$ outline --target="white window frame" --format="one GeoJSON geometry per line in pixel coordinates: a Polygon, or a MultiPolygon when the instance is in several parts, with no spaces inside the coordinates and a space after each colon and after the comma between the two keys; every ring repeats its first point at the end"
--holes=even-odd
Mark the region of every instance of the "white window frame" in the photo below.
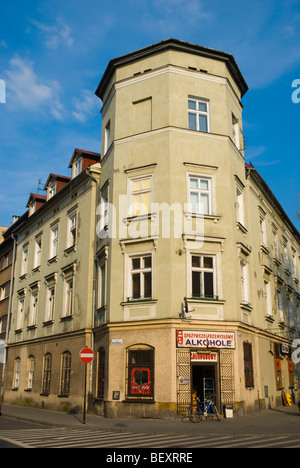
{"type": "Polygon", "coordinates": [[[233,140],[238,150],[240,149],[240,141],[239,122],[238,120],[232,112],[232,130],[233,140]]]}
{"type": "Polygon", "coordinates": [[[110,141],[111,135],[111,124],[110,120],[109,120],[105,127],[104,134],[104,153],[105,155],[111,145],[110,141]]]}
{"type": "Polygon", "coordinates": [[[238,185],[236,185],[236,196],[237,216],[237,222],[241,224],[243,226],[245,226],[245,220],[244,193],[243,189],[238,185]]]}
{"type": "Polygon", "coordinates": [[[97,258],[97,309],[99,309],[106,306],[106,257],[107,256],[103,255],[101,257],[97,258]]]}
{"type": "Polygon", "coordinates": [[[19,357],[15,359],[14,364],[14,376],[13,387],[14,389],[18,389],[20,384],[20,378],[21,364],[21,360],[19,357]]]}
{"type": "Polygon", "coordinates": [[[241,280],[241,285],[242,303],[245,304],[250,304],[250,300],[249,281],[249,266],[248,264],[245,260],[241,259],[240,260],[241,280]]]}
{"type": "Polygon", "coordinates": [[[28,366],[27,371],[27,386],[26,390],[32,390],[33,386],[34,373],[35,367],[35,360],[33,356],[29,356],[27,366],[28,366]]]}
{"type": "Polygon", "coordinates": [[[74,162],[73,167],[73,176],[74,178],[80,174],[82,170],[82,157],[80,157],[74,162]]]}
{"type": "Polygon", "coordinates": [[[56,193],[56,181],[55,181],[49,186],[48,193],[48,197],[49,199],[53,197],[56,193]]]}
{"type": "Polygon", "coordinates": [[[188,98],[188,128],[191,130],[197,131],[199,132],[210,133],[210,102],[208,99],[202,98],[197,98],[190,96],[188,98]],[[200,115],[201,116],[206,118],[206,130],[201,130],[201,126],[199,120],[200,115]],[[196,118],[196,128],[191,128],[190,119],[190,115],[194,115],[196,118]],[[204,105],[206,106],[206,112],[205,110],[201,110],[200,111],[199,106],[204,105]],[[196,109],[194,109],[190,108],[192,102],[196,103],[195,104],[196,109]]]}
{"type": "Polygon", "coordinates": [[[27,275],[26,274],[28,270],[28,259],[29,251],[28,246],[24,247],[23,246],[22,257],[21,274],[21,276],[27,275]]]}
{"type": "Polygon", "coordinates": [[[25,301],[25,297],[24,296],[19,298],[18,305],[17,319],[16,328],[17,330],[21,330],[23,328],[24,314],[25,301]]]}
{"type": "Polygon", "coordinates": [[[73,275],[71,278],[65,279],[65,296],[64,313],[63,317],[71,317],[73,314],[73,308],[74,284],[74,280],[73,275]]]}
{"type": "Polygon", "coordinates": [[[144,252],[146,253],[132,254],[128,255],[127,262],[128,268],[127,275],[128,279],[127,284],[127,295],[126,300],[133,301],[151,300],[153,297],[153,254],[150,252],[144,252]],[[134,286],[133,275],[140,275],[140,293],[139,297],[134,297],[134,286]],[[151,287],[151,297],[145,296],[145,275],[150,273],[151,287]],[[132,261],[136,259],[140,259],[140,268],[135,268],[132,261]],[[151,266],[149,267],[145,266],[145,259],[150,257],[151,261],[151,266]]]}
{"type": "Polygon", "coordinates": [[[277,292],[277,304],[278,308],[279,320],[280,323],[284,323],[285,321],[284,312],[283,295],[282,289],[278,289],[277,292]]]}
{"type": "Polygon", "coordinates": [[[196,174],[188,174],[188,200],[190,211],[194,214],[205,215],[209,215],[208,216],[213,214],[213,192],[212,194],[213,184],[212,177],[196,174]],[[208,203],[208,209],[206,213],[205,210],[201,209],[201,203],[199,203],[202,194],[207,195],[208,203]],[[194,209],[191,194],[194,193],[198,195],[198,201],[197,206],[195,211],[194,209]],[[197,188],[191,188],[191,180],[193,179],[197,180],[197,188]],[[201,181],[206,181],[208,184],[208,189],[201,188],[201,181]]]}
{"type": "Polygon", "coordinates": [[[109,221],[108,212],[108,189],[109,187],[107,183],[101,190],[100,205],[100,219],[99,224],[100,228],[100,232],[106,229],[108,229],[108,219],[109,221]]]}
{"type": "Polygon", "coordinates": [[[6,296],[6,285],[2,285],[0,288],[0,301],[4,300],[6,296]]]}
{"type": "Polygon", "coordinates": [[[266,316],[269,317],[273,317],[272,306],[271,284],[268,280],[264,279],[264,292],[265,304],[266,316]]]}
{"type": "Polygon", "coordinates": [[[45,323],[53,321],[54,317],[55,296],[55,294],[56,290],[55,285],[49,285],[47,291],[47,300],[45,312],[45,323]]]}
{"type": "Polygon", "coordinates": [[[34,262],[34,268],[41,266],[41,262],[42,244],[42,235],[35,240],[35,245],[34,262]]]}
{"type": "Polygon", "coordinates": [[[35,326],[37,322],[38,310],[38,300],[39,298],[38,291],[34,291],[36,292],[32,292],[31,297],[30,311],[29,322],[29,326],[35,326]]]}
{"type": "Polygon", "coordinates": [[[146,175],[143,175],[135,177],[129,179],[129,184],[128,188],[129,198],[128,217],[145,216],[151,214],[151,209],[153,198],[153,177],[150,173],[146,175]],[[141,181],[141,188],[137,190],[134,189],[134,184],[141,181]],[[149,207],[147,202],[144,204],[145,196],[149,197],[149,207]],[[141,201],[137,203],[134,199],[139,196],[141,197],[141,201]],[[145,181],[150,181],[149,186],[143,187],[145,181]],[[139,205],[139,208],[135,208],[139,205]]]}
{"type": "Polygon", "coordinates": [[[217,259],[215,254],[199,252],[190,252],[189,265],[189,270],[190,284],[188,289],[190,297],[194,299],[207,299],[209,300],[217,298],[219,296],[218,292],[217,281],[217,259]],[[193,295],[193,273],[200,273],[200,295],[198,296],[193,295]],[[213,292],[213,296],[206,294],[205,277],[205,273],[209,273],[212,274],[213,281],[212,282],[213,292]],[[208,258],[212,259],[212,267],[204,267],[204,258],[208,258]],[[200,266],[193,266],[193,257],[198,257],[200,260],[200,266]]]}
{"type": "Polygon", "coordinates": [[[73,213],[69,215],[68,220],[68,225],[67,244],[67,248],[73,247],[76,245],[77,239],[77,212],[73,213]]]}
{"type": "Polygon", "coordinates": [[[51,228],[50,250],[50,259],[57,257],[58,253],[58,244],[59,228],[58,224],[51,228]]]}

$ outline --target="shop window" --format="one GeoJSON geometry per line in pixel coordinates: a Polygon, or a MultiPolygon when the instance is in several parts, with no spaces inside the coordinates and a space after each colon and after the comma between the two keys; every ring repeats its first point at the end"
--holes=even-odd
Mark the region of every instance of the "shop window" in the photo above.
{"type": "Polygon", "coordinates": [[[245,388],[254,388],[254,378],[253,365],[252,344],[247,342],[243,342],[244,358],[244,366],[245,384],[245,388]]]}
{"type": "Polygon", "coordinates": [[[127,352],[128,371],[127,398],[130,399],[137,399],[154,400],[154,349],[146,346],[137,348],[130,348],[127,352]]]}
{"type": "Polygon", "coordinates": [[[276,390],[281,390],[283,389],[282,378],[281,365],[281,361],[280,344],[276,343],[274,343],[274,353],[275,363],[276,383],[276,390]]]}

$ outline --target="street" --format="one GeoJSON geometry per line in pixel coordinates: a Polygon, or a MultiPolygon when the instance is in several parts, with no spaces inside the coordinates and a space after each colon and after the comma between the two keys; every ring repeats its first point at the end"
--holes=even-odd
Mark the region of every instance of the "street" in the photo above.
{"type": "Polygon", "coordinates": [[[46,411],[27,408],[7,407],[6,411],[10,416],[4,414],[0,419],[0,448],[101,448],[107,462],[112,462],[125,451],[132,449],[135,455],[146,455],[138,460],[144,464],[151,451],[154,462],[156,452],[181,453],[183,458],[188,453],[196,453],[197,449],[204,448],[300,448],[300,414],[297,408],[280,408],[230,420],[222,419],[220,423],[216,420],[210,419],[196,424],[178,419],[174,421],[148,420],[110,420],[88,415],[87,424],[83,425],[80,418],[69,415],[46,411]]]}

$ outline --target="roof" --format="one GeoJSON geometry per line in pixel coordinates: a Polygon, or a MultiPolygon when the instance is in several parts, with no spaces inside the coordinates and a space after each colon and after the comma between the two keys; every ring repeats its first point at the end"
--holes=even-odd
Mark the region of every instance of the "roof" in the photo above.
{"type": "Polygon", "coordinates": [[[44,189],[44,191],[47,187],[51,179],[63,181],[69,182],[71,179],[71,178],[66,176],[50,173],[48,178],[45,184],[44,189]]]}
{"type": "Polygon", "coordinates": [[[74,161],[77,155],[78,155],[81,157],[87,156],[89,159],[93,159],[100,162],[101,155],[100,153],[92,152],[77,148],[75,148],[70,162],[68,167],[71,168],[74,161]]]}
{"type": "Polygon", "coordinates": [[[127,65],[136,61],[144,59],[148,57],[171,49],[177,51],[184,52],[201,56],[208,58],[225,62],[228,68],[236,82],[241,92],[242,97],[247,92],[248,86],[232,54],[201,46],[171,38],[149,46],[111,60],[108,65],[95,93],[99,98],[103,100],[103,96],[106,88],[116,68],[127,65]]]}
{"type": "Polygon", "coordinates": [[[44,195],[39,194],[31,193],[26,206],[28,207],[32,199],[33,200],[46,201],[46,198],[48,198],[44,195]]]}

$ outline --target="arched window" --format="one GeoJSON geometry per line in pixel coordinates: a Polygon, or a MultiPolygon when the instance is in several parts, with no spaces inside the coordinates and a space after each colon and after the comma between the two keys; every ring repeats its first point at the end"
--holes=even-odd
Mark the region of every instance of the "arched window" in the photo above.
{"type": "Polygon", "coordinates": [[[71,367],[71,353],[67,351],[67,352],[63,353],[62,357],[61,376],[61,382],[60,395],[63,396],[68,396],[70,392],[70,387],[71,367]]]}
{"type": "Polygon", "coordinates": [[[21,360],[19,357],[15,359],[14,366],[14,373],[13,384],[13,388],[14,390],[18,390],[20,382],[20,374],[21,364],[21,360]]]}
{"type": "Polygon", "coordinates": [[[49,352],[44,356],[43,371],[42,391],[42,395],[46,395],[45,396],[50,394],[51,375],[52,367],[52,356],[49,352]]]}
{"type": "Polygon", "coordinates": [[[33,383],[35,364],[35,360],[34,356],[30,356],[28,357],[27,366],[27,376],[26,389],[27,391],[31,391],[33,387],[33,383]]]}
{"type": "Polygon", "coordinates": [[[127,399],[145,399],[150,400],[154,399],[154,348],[147,345],[136,345],[127,349],[127,367],[128,371],[127,376],[127,399]]]}
{"type": "Polygon", "coordinates": [[[97,394],[97,398],[102,399],[104,398],[104,393],[105,373],[105,352],[104,348],[100,348],[99,352],[98,353],[98,377],[97,394]]]}

